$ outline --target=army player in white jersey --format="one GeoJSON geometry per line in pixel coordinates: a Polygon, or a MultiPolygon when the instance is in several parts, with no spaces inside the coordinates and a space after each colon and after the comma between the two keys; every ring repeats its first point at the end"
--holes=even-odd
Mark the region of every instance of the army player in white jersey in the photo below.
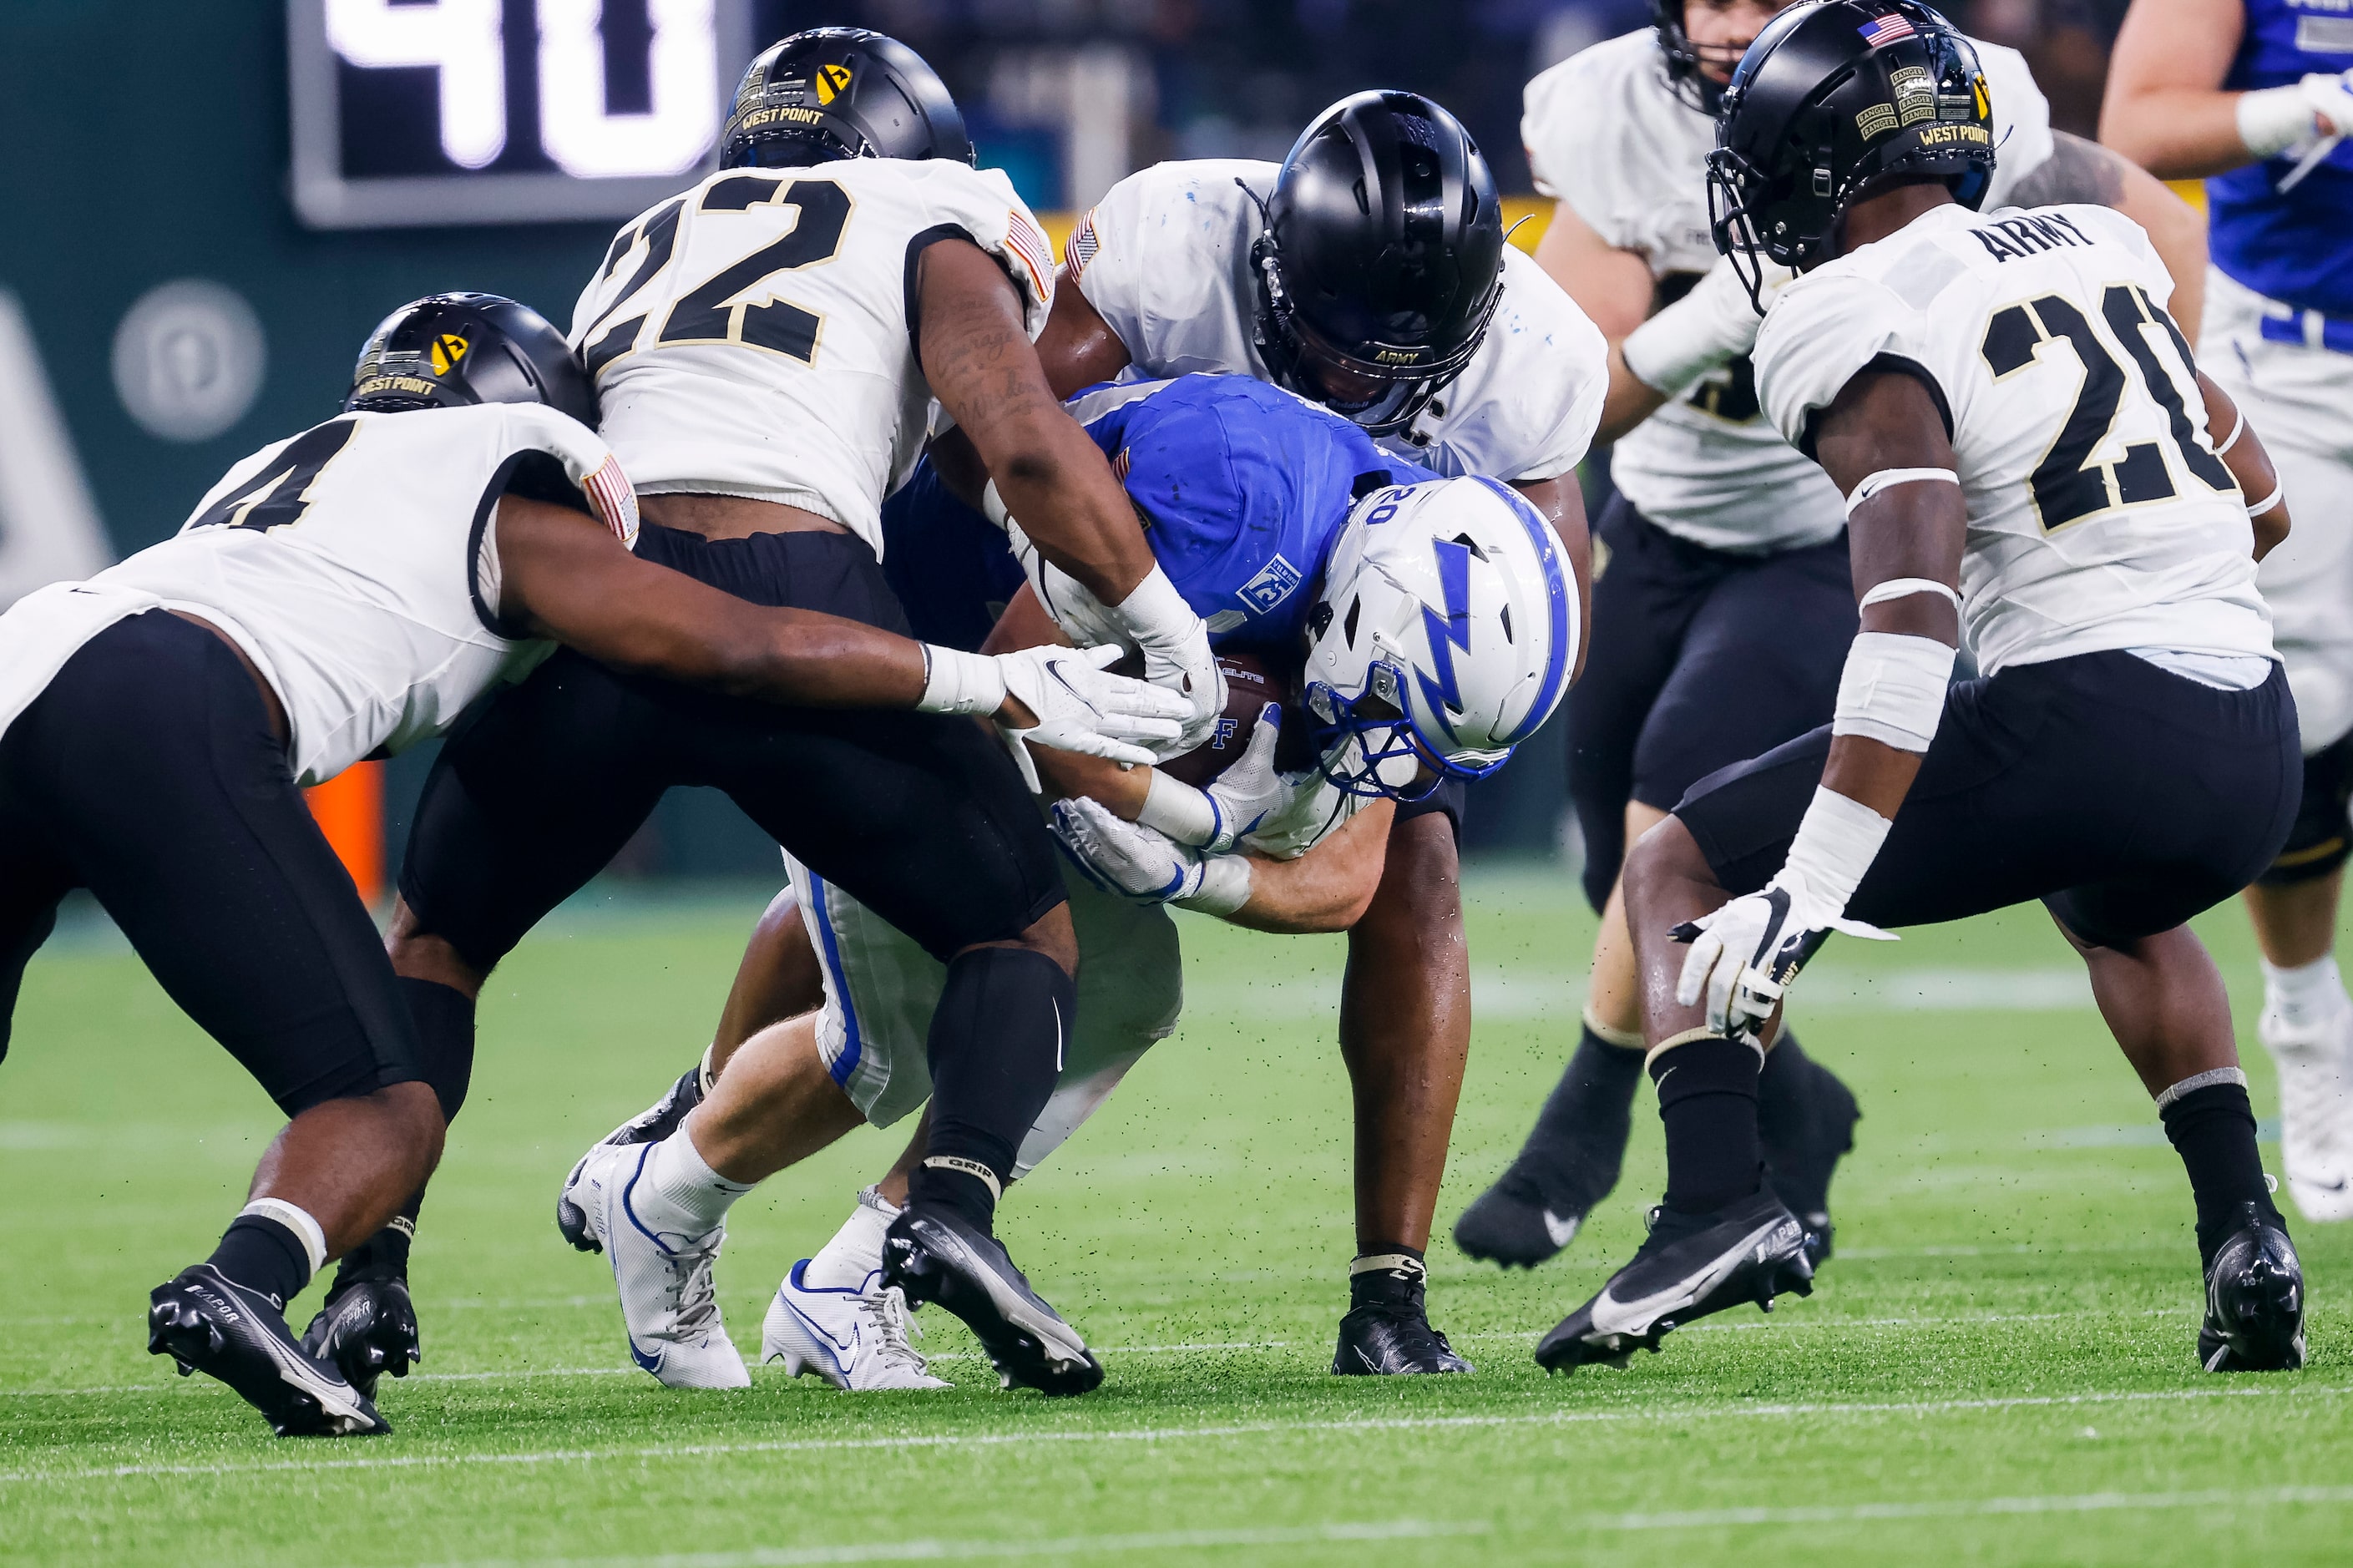
{"type": "MultiPolygon", "coordinates": [[[[1631,957],[1614,887],[1623,851],[1705,774],[1804,732],[1830,717],[1841,657],[1855,628],[1841,511],[1835,489],[1761,415],[1748,357],[1758,314],[1710,242],[1704,168],[1721,94],[1742,52],[1778,8],[1771,0],[1652,0],[1653,26],[1595,45],[1538,76],[1526,88],[1523,134],[1539,192],[1557,201],[1536,256],[1610,339],[1609,394],[1599,437],[1613,442],[1610,471],[1617,493],[1597,520],[1596,659],[1568,703],[1571,794],[1585,840],[1584,889],[1602,921],[1578,1045],[1514,1163],[1458,1220],[1455,1238],[1471,1255],[1529,1268],[1556,1254],[1618,1179],[1641,1071],[1641,1037],[1631,957]]],[[[2048,106],[2016,51],[1980,44],[2000,161],[1989,201],[2000,205],[2087,200],[2118,207],[2155,232],[2192,321],[2204,255],[2198,216],[2155,181],[2097,146],[2050,128],[2048,106]]],[[[1852,1095],[1785,1033],[1761,1091],[1770,1178],[1824,1254],[1831,1243],[1829,1185],[1858,1114],[1852,1095]]]]}
{"type": "Polygon", "coordinates": [[[1640,1253],[1537,1346],[1548,1368],[1624,1359],[1695,1317],[1811,1285],[1799,1223],[1761,1182],[1756,1088],[1785,998],[1831,931],[1949,921],[2039,898],[2084,959],[2105,1021],[2145,1085],[2189,1176],[2207,1300],[2197,1354],[2210,1372],[2295,1368],[2304,1361],[2303,1285],[2295,1254],[2267,1190],[2221,974],[2185,921],[2235,892],[2274,855],[2295,811],[2300,773],[2295,710],[2255,584],[2255,557],[2285,534],[2274,472],[2257,440],[2222,441],[2238,416],[2165,310],[2173,281],[2141,229],[2107,209],[2081,204],[1978,215],[1997,154],[1975,51],[1938,14],[1910,0],[1826,0],[1778,16],[1735,73],[1711,169],[1719,245],[1745,267],[1795,267],[1755,342],[1758,395],[1776,428],[1819,462],[1846,500],[1862,625],[1845,659],[1832,722],[1699,784],[1630,854],[1623,887],[1668,1153],[1668,1190],[1640,1253]],[[1980,675],[1949,684],[1964,638],[1980,675]]]}
{"type": "MultiPolygon", "coordinates": [[[[835,27],[794,35],[752,62],[723,132],[721,171],[623,227],[576,308],[573,339],[599,390],[601,432],[638,482],[647,519],[637,551],[749,601],[820,608],[900,632],[906,623],[880,568],[880,502],[915,465],[937,406],[953,414],[1040,549],[1097,595],[1186,718],[1164,752],[1206,735],[1225,702],[1206,628],[1159,569],[1106,459],[1050,392],[1031,346],[1053,292],[1048,244],[1002,173],[976,171],[959,113],[934,73],[906,47],[871,32],[835,27]]],[[[393,956],[436,1055],[470,1062],[476,996],[487,973],[540,919],[609,862],[673,784],[715,785],[813,869],[847,888],[948,967],[927,1042],[937,1104],[932,1149],[891,1240],[913,1297],[938,1300],[1010,1361],[1018,1380],[1064,1393],[1092,1388],[1102,1372],[1065,1325],[1042,1343],[1008,1314],[1051,1317],[992,1236],[993,1211],[1019,1142],[1050,1093],[1077,957],[1054,850],[1015,765],[978,729],[871,713],[787,717],[644,681],[565,652],[491,705],[442,752],[417,809],[392,926],[393,956]]],[[[655,1163],[636,1209],[655,1216],[664,1238],[645,1276],[621,1279],[624,1294],[667,1300],[673,1318],[718,1229],[698,1220],[718,1178],[685,1156],[655,1163]]],[[[351,1333],[326,1331],[336,1353],[405,1366],[415,1335],[375,1331],[355,1309],[351,1333]]],[[[406,1269],[406,1237],[388,1236],[350,1282],[390,1288],[406,1269]]],[[[683,1338],[632,1344],[640,1363],[676,1358],[691,1382],[699,1347],[683,1338]]],[[[740,1380],[733,1352],[709,1357],[712,1378],[740,1380]]],[[[943,685],[981,669],[934,659],[943,685]]]]}
{"type": "MultiPolygon", "coordinates": [[[[512,300],[469,294],[431,299],[396,312],[369,342],[345,415],[244,459],[205,496],[180,533],[87,582],[38,590],[0,617],[0,1051],[24,970],[69,889],[88,887],[175,1000],[247,1068],[290,1119],[259,1164],[248,1204],[213,1254],[153,1292],[150,1350],[228,1383],[286,1436],[386,1432],[366,1394],[292,1340],[282,1310],[323,1263],[375,1233],[438,1160],[444,1120],[401,993],[367,910],[298,794],[362,759],[441,733],[479,697],[565,644],[622,668],[796,706],[934,707],[924,647],[885,631],[826,616],[755,607],[633,557],[637,505],[617,462],[586,426],[594,401],[560,334],[512,300]]],[[[1072,709],[1061,714],[1063,738],[1102,752],[1125,721],[1072,709]]],[[[1115,707],[1121,690],[1156,707],[1165,694],[1087,670],[1079,678],[1115,707]]],[[[1052,689],[1045,667],[994,661],[1014,690],[1052,689]]],[[[939,649],[938,661],[970,668],[970,656],[939,649]]]]}

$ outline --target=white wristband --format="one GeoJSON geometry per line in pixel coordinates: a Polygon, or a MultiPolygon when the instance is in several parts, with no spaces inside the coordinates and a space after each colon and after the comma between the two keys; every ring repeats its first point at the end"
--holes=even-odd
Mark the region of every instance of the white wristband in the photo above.
{"type": "Polygon", "coordinates": [[[1155,564],[1129,595],[1111,609],[1112,616],[1140,647],[1170,647],[1186,638],[1198,623],[1198,618],[1161,566],[1155,564]]]}
{"type": "Polygon", "coordinates": [[[923,712],[992,715],[1004,704],[1008,688],[997,660],[992,658],[925,643],[926,681],[924,689],[914,709],[923,712]]]}
{"type": "Polygon", "coordinates": [[[1214,800],[1206,793],[1155,769],[1149,781],[1146,798],[1136,818],[1138,825],[1155,829],[1180,844],[1195,847],[1209,844],[1218,837],[1219,813],[1214,800]]]}
{"type": "Polygon", "coordinates": [[[1250,900],[1252,871],[1249,857],[1241,855],[1222,855],[1203,862],[1200,888],[1195,893],[1171,901],[1179,908],[1220,917],[1229,916],[1242,908],[1250,900]]]}
{"type": "Polygon", "coordinates": [[[2281,503],[2284,494],[2284,485],[2275,485],[2274,489],[2263,500],[2247,505],[2246,512],[2251,521],[2274,510],[2281,503]]]}
{"type": "Polygon", "coordinates": [[[1800,883],[1819,900],[1821,907],[1842,914],[1892,827],[1892,823],[1866,805],[1819,784],[1793,840],[1784,868],[1774,880],[1786,888],[1800,883]]]}
{"type": "Polygon", "coordinates": [[[1002,500],[996,481],[992,478],[985,485],[981,499],[981,510],[990,522],[1001,530],[1006,528],[1010,519],[1010,514],[1002,500]]]}
{"type": "Polygon", "coordinates": [[[2317,133],[2317,117],[2301,83],[2241,93],[2235,107],[2236,128],[2249,153],[2259,159],[2269,159],[2317,133]]]}
{"type": "Polygon", "coordinates": [[[1941,482],[1958,486],[1960,482],[1957,473],[1952,469],[1926,468],[1899,468],[1875,471],[1860,481],[1845,504],[1845,514],[1851,519],[1859,508],[1881,493],[1896,486],[1918,482],[1941,482]]]}
{"type": "Polygon", "coordinates": [[[1859,735],[1909,752],[1923,753],[1929,748],[1939,722],[1957,650],[1929,637],[1865,631],[1856,636],[1842,668],[1832,726],[1833,735],[1859,735]]]}

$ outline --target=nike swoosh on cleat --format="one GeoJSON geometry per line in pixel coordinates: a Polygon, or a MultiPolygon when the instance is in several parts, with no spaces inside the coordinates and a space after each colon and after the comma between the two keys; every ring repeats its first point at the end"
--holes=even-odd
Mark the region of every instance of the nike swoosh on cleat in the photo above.
{"type": "Polygon", "coordinates": [[[649,1356],[639,1348],[632,1336],[628,1341],[630,1352],[633,1360],[638,1367],[649,1373],[659,1377],[663,1359],[662,1354],[659,1353],[649,1356]]]}
{"type": "Polygon", "coordinates": [[[1563,1219],[1547,1209],[1542,1212],[1542,1221],[1555,1248],[1564,1248],[1570,1243],[1581,1224],[1581,1215],[1572,1215],[1563,1219]]]}
{"type": "Polygon", "coordinates": [[[1645,1333],[1668,1310],[1694,1303],[1725,1276],[1749,1260],[1748,1255],[1786,1222],[1778,1216],[1760,1226],[1736,1247],[1728,1248],[1706,1268],[1666,1288],[1631,1301],[1619,1301],[1607,1285],[1594,1301],[1589,1318],[1595,1333],[1645,1333]]]}
{"type": "Polygon", "coordinates": [[[834,1358],[839,1369],[847,1373],[857,1361],[860,1343],[860,1332],[853,1328],[851,1338],[846,1342],[837,1338],[788,1299],[784,1303],[796,1321],[835,1352],[834,1358]]]}

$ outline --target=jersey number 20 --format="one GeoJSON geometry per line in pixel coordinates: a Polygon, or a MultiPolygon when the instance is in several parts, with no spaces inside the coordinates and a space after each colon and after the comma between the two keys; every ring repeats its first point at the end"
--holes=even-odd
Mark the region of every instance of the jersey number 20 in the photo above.
{"type": "Polygon", "coordinates": [[[2033,500],[2047,531],[2099,513],[2172,499],[2178,494],[2170,466],[2158,441],[2134,443],[2117,461],[2092,464],[2089,458],[2114,427],[2129,377],[2134,377],[2168,416],[2173,453],[2191,474],[2217,493],[2232,490],[2236,484],[2220,458],[2198,438],[2179,385],[2161,362],[2142,328],[2156,324],[2172,340],[2184,366],[2195,370],[2189,347],[2171,318],[2137,286],[2115,283],[2103,293],[2102,316],[2132,363],[2129,368],[2119,363],[2101,336],[2073,302],[2056,294],[2002,308],[1989,319],[1980,351],[1998,383],[2032,364],[2042,343],[2063,338],[2072,344],[2084,374],[2065,422],[2031,478],[2033,500]]]}
{"type": "MultiPolygon", "coordinates": [[[[783,299],[759,303],[733,300],[774,274],[829,260],[837,254],[853,205],[848,193],[835,182],[744,174],[717,181],[702,192],[698,212],[733,212],[765,205],[797,207],[799,216],[792,230],[678,297],[656,334],[659,345],[747,343],[813,363],[823,318],[783,299]]],[[[608,270],[643,237],[649,250],[607,314],[607,321],[672,257],[684,197],[656,210],[640,228],[617,238],[608,270]]],[[[632,348],[648,317],[640,314],[608,327],[603,320],[586,335],[584,360],[591,378],[632,348]]]]}

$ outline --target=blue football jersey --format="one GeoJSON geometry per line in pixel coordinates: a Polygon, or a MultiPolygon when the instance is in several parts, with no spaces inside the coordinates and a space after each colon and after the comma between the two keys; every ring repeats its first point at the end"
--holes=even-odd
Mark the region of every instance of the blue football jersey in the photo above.
{"type": "MultiPolygon", "coordinates": [[[[1360,489],[1433,480],[1438,474],[1385,453],[1352,424],[1253,377],[1190,374],[1170,381],[1108,384],[1082,392],[1068,406],[1106,455],[1138,510],[1157,562],[1208,627],[1216,647],[1299,647],[1313,585],[1360,489]]],[[[884,505],[885,570],[919,637],[974,648],[1023,579],[1002,534],[940,483],[927,461],[884,505]]]]}
{"type": "MultiPolygon", "coordinates": [[[[2213,262],[2235,280],[2266,297],[2325,314],[2353,319],[2353,137],[2348,138],[2287,193],[2276,189],[2296,161],[2284,155],[2208,179],[2210,247],[2213,262]]],[[[2243,37],[2223,87],[2234,92],[2287,85],[2312,72],[2337,74],[2353,66],[2353,17],[2341,0],[2242,0],[2246,17],[2243,37]]]]}

